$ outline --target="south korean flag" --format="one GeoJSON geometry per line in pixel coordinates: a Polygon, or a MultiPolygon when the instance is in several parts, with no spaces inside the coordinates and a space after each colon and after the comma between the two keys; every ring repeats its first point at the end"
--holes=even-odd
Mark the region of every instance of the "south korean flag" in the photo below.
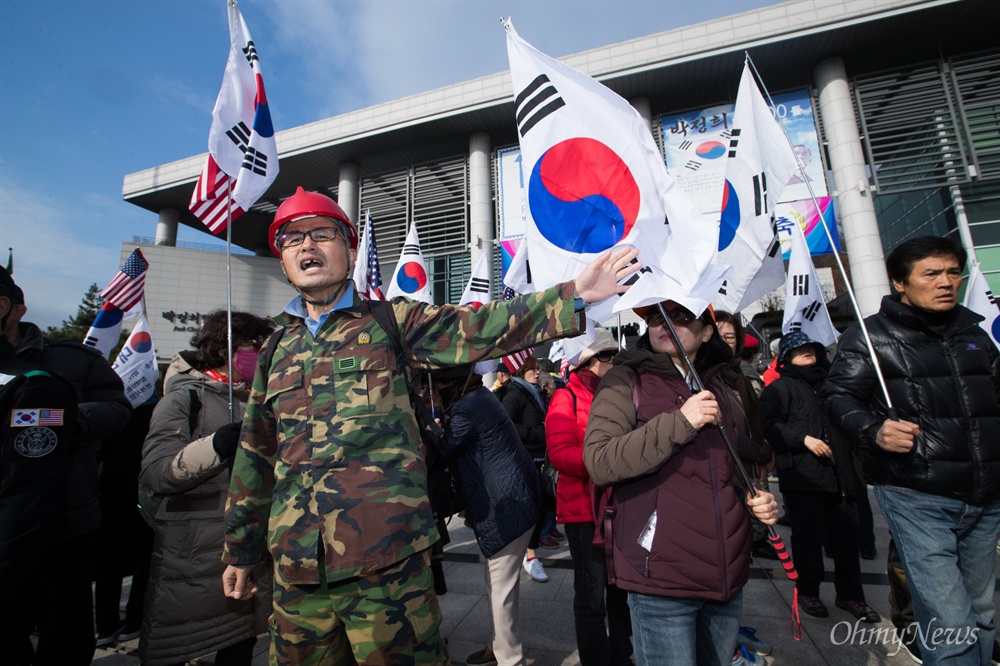
{"type": "Polygon", "coordinates": [[[832,324],[819,281],[805,238],[800,226],[796,223],[792,225],[791,236],[791,246],[786,287],[785,308],[782,329],[783,335],[797,330],[807,335],[810,339],[828,346],[837,341],[839,334],[832,324]]]}

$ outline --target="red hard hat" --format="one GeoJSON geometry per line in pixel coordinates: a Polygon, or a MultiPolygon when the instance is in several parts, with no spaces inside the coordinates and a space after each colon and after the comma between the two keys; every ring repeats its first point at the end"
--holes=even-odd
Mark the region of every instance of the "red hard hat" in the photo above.
{"type": "Polygon", "coordinates": [[[350,231],[350,247],[356,250],[358,243],[358,235],[356,229],[343,209],[332,199],[318,192],[307,192],[300,185],[294,194],[283,202],[278,208],[273,221],[269,227],[268,236],[270,247],[276,256],[280,256],[280,252],[276,244],[276,237],[280,229],[286,224],[300,219],[319,216],[341,221],[347,225],[350,231]]]}

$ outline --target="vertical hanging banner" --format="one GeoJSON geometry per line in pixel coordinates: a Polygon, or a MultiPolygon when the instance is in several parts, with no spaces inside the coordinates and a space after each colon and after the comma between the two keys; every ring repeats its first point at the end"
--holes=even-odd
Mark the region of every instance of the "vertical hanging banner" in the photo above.
{"type": "Polygon", "coordinates": [[[785,308],[782,329],[783,335],[799,330],[813,340],[828,346],[837,341],[839,334],[832,323],[818,276],[803,234],[798,225],[793,225],[791,232],[791,246],[786,287],[785,308]]]}
{"type": "Polygon", "coordinates": [[[401,296],[428,303],[432,303],[432,296],[428,275],[420,246],[420,242],[415,223],[413,223],[405,240],[400,257],[387,293],[389,299],[401,296]]]}
{"type": "Polygon", "coordinates": [[[232,187],[232,219],[236,218],[251,207],[266,191],[278,174],[278,157],[273,127],[257,50],[235,0],[229,0],[228,13],[230,36],[230,52],[223,81],[214,109],[208,144],[209,154],[189,205],[191,211],[202,220],[214,235],[227,227],[229,191],[232,187]]]}
{"type": "Polygon", "coordinates": [[[576,276],[596,255],[617,245],[628,244],[639,248],[639,260],[646,264],[658,264],[670,234],[668,219],[690,215],[694,209],[669,176],[646,121],[628,102],[595,80],[542,53],[520,38],[509,20],[504,22],[515,102],[516,123],[521,149],[521,169],[527,182],[526,240],[531,258],[530,273],[536,288],[543,289],[576,276]]]}
{"type": "Polygon", "coordinates": [[[796,168],[795,157],[783,131],[765,102],[753,78],[748,62],[745,62],[739,86],[733,123],[727,148],[726,176],[722,192],[717,263],[729,265],[734,269],[713,303],[731,312],[738,312],[784,283],[784,269],[779,245],[772,222],[775,206],[796,168]]]}
{"type": "Polygon", "coordinates": [[[134,407],[141,405],[155,393],[156,383],[159,377],[159,370],[156,359],[155,351],[149,331],[148,322],[145,315],[141,315],[139,320],[116,359],[112,367],[122,380],[126,396],[134,407]]]}

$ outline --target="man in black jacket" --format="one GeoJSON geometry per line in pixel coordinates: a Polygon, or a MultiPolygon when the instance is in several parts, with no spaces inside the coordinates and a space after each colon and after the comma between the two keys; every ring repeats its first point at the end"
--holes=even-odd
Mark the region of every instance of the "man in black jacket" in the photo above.
{"type": "MultiPolygon", "coordinates": [[[[98,448],[101,440],[115,433],[127,423],[132,412],[131,405],[124,393],[121,379],[98,351],[77,342],[46,339],[36,325],[20,321],[27,310],[22,291],[7,274],[6,281],[11,305],[3,323],[3,334],[14,348],[18,359],[67,380],[75,392],[78,411],[72,446],[69,481],[60,491],[65,499],[60,516],[60,544],[48,556],[49,571],[58,573],[43,577],[37,582],[34,596],[41,602],[36,610],[40,654],[49,653],[53,664],[89,663],[95,647],[91,566],[94,535],[100,523],[98,480],[98,448]],[[89,652],[82,663],[77,656],[89,652]]],[[[32,616],[32,611],[25,611],[23,616],[32,616]]]]}
{"type": "Polygon", "coordinates": [[[1000,353],[978,324],[983,318],[956,303],[967,252],[950,238],[922,237],[902,243],[888,256],[887,269],[897,294],[883,298],[880,312],[865,319],[895,413],[889,410],[858,326],[844,333],[823,393],[831,419],[844,434],[859,441],[865,475],[871,483],[900,555],[912,596],[924,664],[990,664],[995,633],[993,600],[997,537],[1000,532],[1000,353]]]}

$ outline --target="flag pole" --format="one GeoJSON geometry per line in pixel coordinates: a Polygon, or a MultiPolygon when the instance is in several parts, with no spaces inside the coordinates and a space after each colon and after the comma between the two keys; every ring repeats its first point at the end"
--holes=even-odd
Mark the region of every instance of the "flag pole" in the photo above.
{"type": "MultiPolygon", "coordinates": [[[[693,379],[695,393],[706,390],[704,382],[682,344],[670,318],[668,317],[661,301],[657,303],[658,310],[669,331],[674,346],[688,368],[689,376],[693,379]]],[[[798,580],[798,574],[791,557],[781,537],[773,525],[766,525],[770,542],[788,578],[794,581],[798,580]]],[[[741,461],[734,445],[723,422],[720,417],[717,426],[729,453],[732,457],[739,475],[751,497],[758,497],[758,491],[741,461]]],[[[798,615],[798,591],[796,587],[793,597],[793,625],[798,615]]],[[[801,636],[796,636],[793,631],[793,636],[798,641],[801,636]]]]}
{"type": "MultiPolygon", "coordinates": [[[[838,267],[844,281],[849,299],[856,314],[860,328],[871,358],[876,375],[884,396],[890,420],[898,421],[898,415],[890,397],[883,373],[851,283],[831,233],[827,225],[811,183],[808,178],[800,158],[796,155],[796,164],[800,175],[810,194],[810,198],[814,205],[818,218],[827,238],[838,267]]],[[[745,57],[751,68],[772,109],[776,108],[771,96],[749,53],[745,51],[745,57]]],[[[790,137],[784,125],[776,115],[777,120],[791,150],[793,145],[790,137]]]]}
{"type": "Polygon", "coordinates": [[[228,352],[227,356],[228,374],[228,398],[230,422],[235,421],[233,385],[233,346],[232,323],[232,288],[231,261],[232,241],[231,237],[232,223],[232,178],[227,178],[228,183],[227,188],[226,267],[227,275],[227,340],[228,352]]]}

